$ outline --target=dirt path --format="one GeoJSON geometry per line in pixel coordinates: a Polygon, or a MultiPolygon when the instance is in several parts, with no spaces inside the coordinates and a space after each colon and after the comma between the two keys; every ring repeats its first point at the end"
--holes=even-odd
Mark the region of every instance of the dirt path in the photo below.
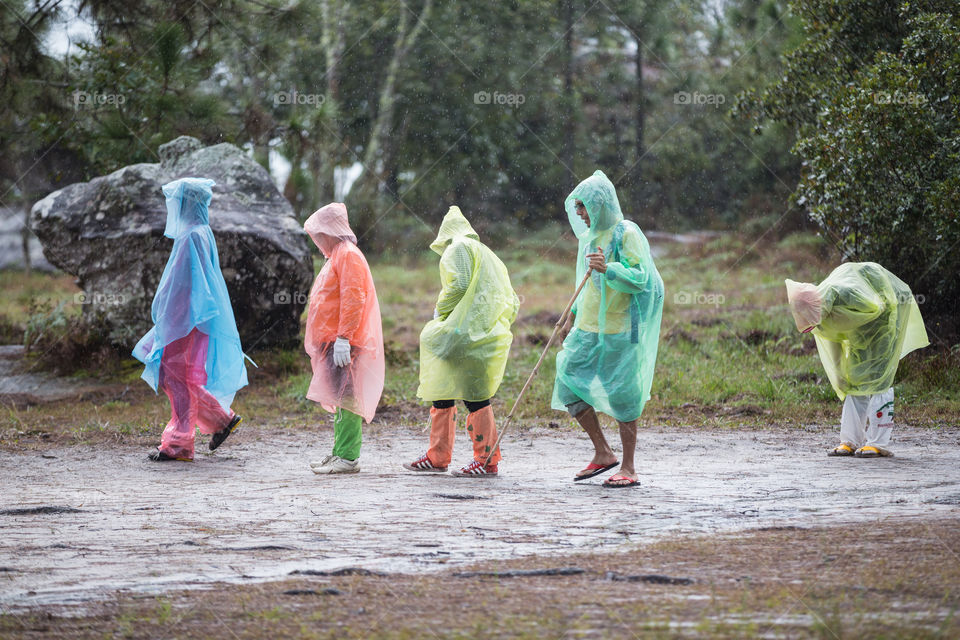
{"type": "MultiPolygon", "coordinates": [[[[711,532],[765,527],[829,525],[894,516],[944,516],[960,510],[960,433],[899,429],[894,445],[898,457],[880,460],[828,459],[823,452],[836,436],[827,432],[640,432],[641,489],[603,490],[596,481],[574,485],[569,479],[588,457],[587,439],[556,429],[510,437],[500,478],[480,480],[405,473],[398,464],[422,452],[425,434],[381,428],[367,435],[360,476],[318,477],[309,472],[308,461],[323,457],[331,433],[272,436],[250,427],[240,432],[214,455],[199,455],[196,463],[151,464],[142,449],[77,447],[24,454],[0,453],[0,602],[6,610],[111,597],[114,590],[161,591],[214,583],[279,579],[296,570],[326,570],[349,566],[401,572],[418,572],[488,559],[616,549],[625,543],[651,540],[671,532],[711,532]]],[[[461,437],[457,461],[467,453],[461,437]]]]}

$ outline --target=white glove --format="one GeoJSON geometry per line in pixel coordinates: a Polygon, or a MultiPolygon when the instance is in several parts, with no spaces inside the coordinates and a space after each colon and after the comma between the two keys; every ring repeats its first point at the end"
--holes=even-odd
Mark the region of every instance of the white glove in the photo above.
{"type": "Polygon", "coordinates": [[[348,340],[339,336],[334,343],[333,356],[334,363],[339,368],[351,363],[350,344],[348,340]]]}
{"type": "Polygon", "coordinates": [[[433,312],[433,319],[435,319],[439,318],[440,315],[438,310],[435,308],[433,312]]]}

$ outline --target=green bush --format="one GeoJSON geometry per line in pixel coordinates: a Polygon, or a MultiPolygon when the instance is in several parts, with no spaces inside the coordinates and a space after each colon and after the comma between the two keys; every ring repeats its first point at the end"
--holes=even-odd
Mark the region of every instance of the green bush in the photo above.
{"type": "Polygon", "coordinates": [[[954,316],[960,289],[960,218],[960,5],[934,0],[900,4],[844,0],[799,0],[791,4],[804,25],[806,41],[787,57],[787,71],[779,82],[760,95],[742,94],[737,112],[795,124],[800,135],[794,150],[802,159],[803,171],[794,197],[848,260],[879,262],[905,280],[921,298],[926,318],[954,316]]]}
{"type": "Polygon", "coordinates": [[[119,349],[109,341],[105,333],[97,328],[97,324],[80,314],[70,313],[68,303],[64,301],[55,306],[39,303],[32,306],[23,336],[23,341],[29,356],[37,361],[41,368],[64,374],[84,372],[96,375],[118,373],[128,352],[119,349]]]}

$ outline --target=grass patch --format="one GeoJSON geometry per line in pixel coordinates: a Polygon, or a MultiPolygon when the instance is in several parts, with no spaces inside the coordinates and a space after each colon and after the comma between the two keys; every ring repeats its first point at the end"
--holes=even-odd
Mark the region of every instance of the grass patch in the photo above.
{"type": "MultiPolygon", "coordinates": [[[[735,235],[718,236],[700,245],[658,245],[656,262],[666,285],[666,300],[652,396],[640,424],[740,428],[792,428],[814,424],[837,424],[841,406],[827,381],[812,338],[796,333],[786,303],[783,278],[816,282],[826,276],[836,264],[826,256],[823,240],[809,234],[791,234],[777,244],[757,243],[735,235]]],[[[420,330],[431,317],[439,287],[437,256],[427,250],[390,259],[370,259],[382,312],[387,365],[385,386],[378,419],[403,423],[426,421],[428,407],[417,399],[420,330]]],[[[506,263],[522,303],[504,381],[493,403],[501,416],[509,409],[534,365],[574,287],[575,239],[568,233],[542,233],[513,243],[497,252],[506,263]]],[[[328,414],[304,397],[310,378],[309,360],[302,349],[261,351],[250,354],[261,368],[250,368],[250,386],[240,391],[233,407],[247,417],[246,428],[302,428],[326,419],[328,414]]],[[[896,385],[898,421],[935,428],[955,426],[960,409],[960,347],[937,343],[902,360],[896,385]]],[[[140,364],[128,358],[109,375],[130,387],[121,404],[105,406],[118,398],[96,398],[71,405],[68,420],[72,428],[85,423],[76,417],[107,411],[111,425],[102,429],[109,437],[125,436],[114,426],[152,420],[158,431],[166,421],[166,398],[153,395],[139,379],[140,364]]],[[[64,276],[37,274],[28,277],[4,274],[12,288],[1,293],[0,312],[29,323],[30,292],[46,291],[56,305],[74,295],[64,276]]],[[[575,428],[568,414],[550,409],[554,372],[554,355],[549,356],[518,410],[519,427],[553,425],[575,428]]],[[[11,410],[18,432],[55,431],[43,442],[57,442],[55,421],[65,411],[53,406],[11,410]]],[[[88,356],[76,355],[70,346],[54,351],[61,360],[79,360],[88,375],[104,376],[104,368],[88,356]]],[[[19,436],[1,442],[25,444],[30,439],[19,436]]],[[[84,441],[97,431],[92,427],[84,429],[84,441]]]]}

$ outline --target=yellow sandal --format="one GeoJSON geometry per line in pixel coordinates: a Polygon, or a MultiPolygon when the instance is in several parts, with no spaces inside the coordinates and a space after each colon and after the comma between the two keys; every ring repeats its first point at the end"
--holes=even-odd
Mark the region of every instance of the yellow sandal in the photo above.
{"type": "Polygon", "coordinates": [[[844,442],[833,449],[827,452],[827,455],[833,457],[843,457],[855,455],[853,444],[844,442]]]}
{"type": "Polygon", "coordinates": [[[854,455],[859,458],[893,457],[892,452],[878,447],[870,446],[865,446],[856,450],[854,455]]]}

